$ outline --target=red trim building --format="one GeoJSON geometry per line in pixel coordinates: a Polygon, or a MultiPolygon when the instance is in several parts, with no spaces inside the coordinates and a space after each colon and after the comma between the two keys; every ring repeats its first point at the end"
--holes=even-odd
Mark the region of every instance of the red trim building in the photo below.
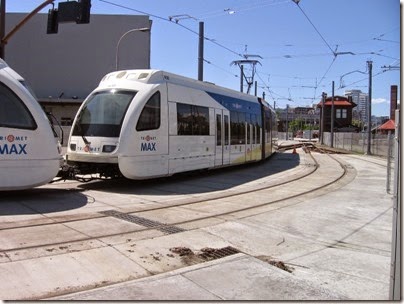
{"type": "Polygon", "coordinates": [[[383,134],[388,134],[388,133],[390,130],[393,135],[395,132],[395,121],[391,119],[390,119],[376,129],[375,128],[375,132],[383,134]]]}
{"type": "MultiPolygon", "coordinates": [[[[357,106],[349,97],[339,96],[334,96],[334,131],[341,132],[354,132],[358,131],[358,128],[352,125],[352,109],[357,106]]],[[[331,132],[331,119],[332,101],[332,97],[327,97],[324,103],[324,132],[331,132]]],[[[320,117],[322,117],[323,108],[321,100],[317,105],[317,108],[320,108],[320,117]]]]}

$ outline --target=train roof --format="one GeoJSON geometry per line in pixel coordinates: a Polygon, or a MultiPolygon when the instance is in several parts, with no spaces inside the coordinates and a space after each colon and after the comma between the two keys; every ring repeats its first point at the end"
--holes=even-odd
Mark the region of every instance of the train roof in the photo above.
{"type": "MultiPolygon", "coordinates": [[[[212,93],[220,94],[252,102],[258,103],[258,97],[250,95],[216,85],[209,82],[201,81],[164,71],[153,69],[137,69],[135,70],[125,70],[113,72],[106,75],[100,82],[100,86],[108,85],[109,82],[126,81],[134,81],[146,84],[154,84],[169,83],[179,85],[212,93]]],[[[265,101],[261,99],[261,100],[267,107],[271,108],[271,106],[265,101]]]]}

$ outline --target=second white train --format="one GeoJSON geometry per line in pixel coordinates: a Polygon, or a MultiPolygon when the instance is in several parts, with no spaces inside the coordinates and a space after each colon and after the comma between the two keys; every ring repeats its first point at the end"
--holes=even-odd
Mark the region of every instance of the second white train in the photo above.
{"type": "Polygon", "coordinates": [[[58,174],[62,160],[61,147],[48,118],[38,102],[28,89],[23,78],[6,64],[1,58],[0,61],[0,191],[7,190],[18,190],[31,188],[48,183],[58,174]]]}
{"type": "Polygon", "coordinates": [[[66,158],[69,165],[73,165],[82,174],[96,173],[106,177],[124,176],[130,179],[145,179],[166,176],[181,172],[203,169],[209,169],[262,160],[273,154],[276,137],[275,113],[271,107],[262,99],[210,84],[158,70],[128,70],[114,72],[106,75],[95,90],[84,101],[75,118],[69,140],[66,158]]]}

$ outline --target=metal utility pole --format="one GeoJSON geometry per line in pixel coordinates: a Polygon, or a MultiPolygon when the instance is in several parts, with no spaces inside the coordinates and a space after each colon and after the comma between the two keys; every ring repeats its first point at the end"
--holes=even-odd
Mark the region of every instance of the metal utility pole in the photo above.
{"type": "Polygon", "coordinates": [[[242,64],[240,67],[240,92],[243,93],[243,87],[244,71],[244,67],[242,64]]]}
{"type": "Polygon", "coordinates": [[[371,156],[371,117],[372,113],[371,109],[372,95],[372,61],[367,61],[369,73],[369,86],[368,99],[369,97],[368,106],[368,135],[367,150],[366,154],[371,156]]]}
{"type": "Polygon", "coordinates": [[[334,145],[334,113],[335,112],[334,107],[334,81],[332,81],[332,99],[331,116],[331,142],[330,146],[333,147],[334,145]]]}
{"type": "Polygon", "coordinates": [[[288,120],[288,116],[289,104],[287,104],[286,107],[286,140],[289,140],[288,127],[289,129],[288,120]]]}
{"type": "Polygon", "coordinates": [[[198,58],[198,80],[203,81],[203,71],[204,51],[204,22],[199,22],[199,39],[198,58]]]}
{"type": "Polygon", "coordinates": [[[321,119],[321,123],[320,127],[321,131],[320,137],[321,135],[321,145],[325,144],[324,143],[324,128],[325,106],[325,100],[327,96],[327,95],[324,91],[322,94],[322,102],[321,119]]]}
{"type": "Polygon", "coordinates": [[[395,152],[394,177],[394,186],[393,209],[392,243],[390,277],[390,285],[389,300],[400,301],[402,292],[401,287],[401,258],[402,260],[401,251],[401,201],[401,150],[400,139],[401,125],[400,110],[395,110],[395,141],[394,148],[395,152]]]}

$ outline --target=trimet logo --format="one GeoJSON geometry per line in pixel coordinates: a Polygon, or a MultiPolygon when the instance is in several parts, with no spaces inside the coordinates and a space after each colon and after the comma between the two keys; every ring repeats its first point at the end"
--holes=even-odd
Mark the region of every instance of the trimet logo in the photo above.
{"type": "Polygon", "coordinates": [[[10,154],[21,155],[21,154],[25,155],[27,154],[26,149],[27,144],[17,144],[19,145],[12,143],[15,141],[22,141],[27,140],[27,137],[21,137],[10,134],[10,135],[2,137],[1,135],[0,140],[7,140],[10,144],[6,143],[4,144],[0,144],[0,155],[12,155],[10,154]]]}
{"type": "Polygon", "coordinates": [[[141,142],[141,147],[140,145],[141,151],[156,151],[156,142],[151,142],[154,141],[158,138],[156,136],[152,136],[148,135],[146,136],[141,136],[141,140],[142,140],[147,142],[141,142]]]}

